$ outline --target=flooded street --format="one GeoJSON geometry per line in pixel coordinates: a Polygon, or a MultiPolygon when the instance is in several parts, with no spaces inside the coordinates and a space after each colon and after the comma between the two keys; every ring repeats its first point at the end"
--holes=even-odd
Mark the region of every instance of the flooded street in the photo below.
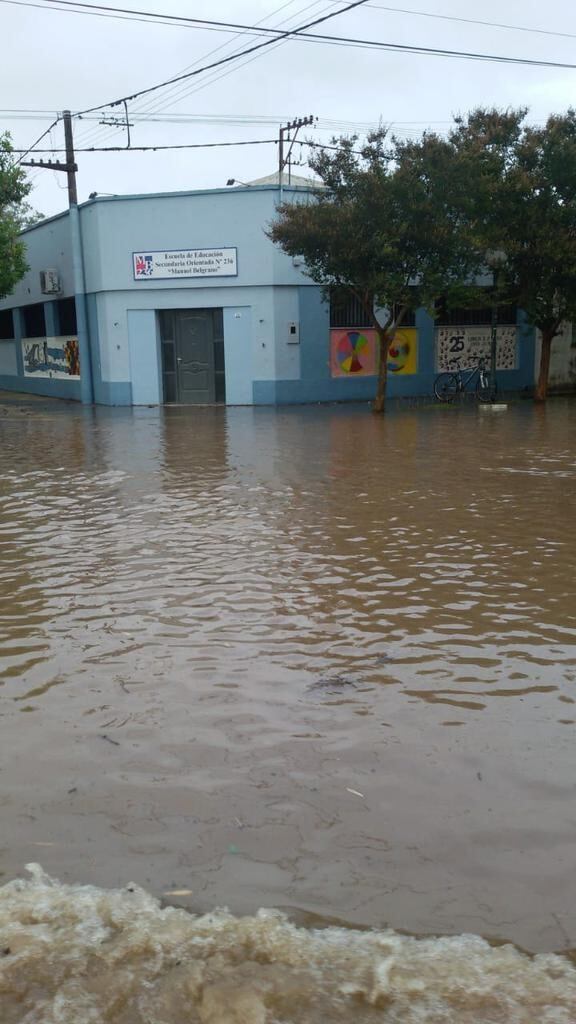
{"type": "Polygon", "coordinates": [[[380,420],[361,407],[150,409],[97,409],[12,399],[0,404],[1,800],[0,883],[25,876],[24,865],[35,861],[60,882],[112,889],[133,882],[164,902],[203,914],[223,905],[254,923],[159,910],[145,894],[75,892],[39,881],[10,888],[0,906],[0,941],[8,947],[32,950],[20,973],[7,962],[3,1024],[61,1022],[260,1024],[270,1021],[508,1022],[570,1024],[576,1020],[576,970],[560,958],[527,959],[469,938],[426,943],[384,933],[343,932],[338,925],[391,929],[418,936],[472,933],[542,954],[576,948],[576,598],[576,402],[554,400],[545,409],[521,402],[502,412],[469,408],[401,409],[380,420]],[[18,930],[32,925],[31,899],[48,915],[72,913],[64,941],[88,947],[99,930],[130,917],[130,898],[150,930],[131,947],[150,959],[181,957],[182,946],[211,933],[211,971],[225,976],[207,992],[199,966],[163,990],[161,1008],[136,1010],[127,1002],[88,1013],[121,970],[123,992],[130,992],[127,944],[109,960],[99,994],[70,991],[58,1014],[43,1013],[21,993],[42,943],[18,930]],[[386,970],[376,986],[374,961],[383,952],[401,968],[403,1001],[390,1002],[386,970]],[[409,977],[425,978],[433,999],[425,1007],[409,977]],[[325,986],[335,975],[347,986],[333,1006],[325,986]],[[261,907],[282,909],[292,922],[277,916],[252,917],[261,907]],[[252,959],[269,967],[255,983],[247,965],[252,959]],[[454,995],[447,980],[464,979],[454,995]],[[295,991],[308,993],[299,1011],[295,991]]]}

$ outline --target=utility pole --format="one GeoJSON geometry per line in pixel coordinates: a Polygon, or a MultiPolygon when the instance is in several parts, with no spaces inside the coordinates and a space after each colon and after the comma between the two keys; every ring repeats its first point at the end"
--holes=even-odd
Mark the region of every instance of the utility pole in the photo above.
{"type": "Polygon", "coordinates": [[[308,117],[295,119],[285,125],[281,126],[279,133],[279,147],[278,151],[279,155],[279,192],[280,202],[282,202],[283,188],[283,175],[285,166],[289,162],[292,149],[297,135],[300,128],[313,124],[315,119],[313,115],[309,115],[308,117]],[[285,157],[285,141],[290,142],[290,147],[285,157]],[[293,139],[285,138],[288,133],[294,131],[293,139]]]}
{"type": "Polygon", "coordinates": [[[93,399],[92,367],[86,307],[85,283],[80,220],[78,205],[76,175],[78,168],[75,160],[71,111],[65,110],[62,116],[64,126],[66,157],[65,164],[59,161],[29,160],[21,165],[66,172],[68,189],[70,237],[78,339],[80,362],[80,386],[81,400],[83,404],[92,404],[93,399]]]}
{"type": "Polygon", "coordinates": [[[498,298],[497,294],[498,278],[498,270],[495,266],[493,270],[493,284],[494,292],[492,300],[491,315],[491,335],[490,358],[490,399],[493,403],[496,398],[496,378],[497,356],[498,313],[498,298]]]}
{"type": "Polygon", "coordinates": [[[496,401],[496,391],[497,383],[496,379],[497,361],[498,319],[498,311],[500,272],[504,267],[506,262],[506,254],[500,250],[488,250],[486,254],[486,263],[492,272],[492,294],[491,317],[490,356],[490,385],[492,402],[496,401]]]}
{"type": "Polygon", "coordinates": [[[78,205],[77,193],[76,176],[77,165],[75,165],[71,111],[64,111],[63,115],[65,139],[67,180],[69,205],[78,205]]]}

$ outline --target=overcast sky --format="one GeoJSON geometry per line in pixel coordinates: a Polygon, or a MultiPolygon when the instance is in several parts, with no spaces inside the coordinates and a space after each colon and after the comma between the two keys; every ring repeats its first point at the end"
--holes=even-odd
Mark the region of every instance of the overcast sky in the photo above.
{"type": "MultiPolygon", "coordinates": [[[[478,105],[529,106],[531,119],[538,122],[576,102],[576,70],[517,66],[286,41],[259,54],[134,101],[129,107],[135,123],[131,130],[133,145],[213,142],[275,138],[282,119],[313,114],[321,119],[313,137],[325,143],[336,130],[383,121],[405,134],[431,127],[444,131],[452,115],[478,105]],[[229,124],[238,115],[255,118],[256,123],[229,124]],[[167,116],[190,115],[186,123],[167,122],[167,116]],[[190,119],[203,117],[219,119],[219,124],[190,119]]],[[[2,104],[0,127],[11,131],[15,147],[28,147],[64,107],[77,111],[128,94],[255,43],[251,36],[109,18],[60,10],[47,0],[0,0],[3,52],[0,73],[2,104]]],[[[452,0],[376,0],[333,19],[315,31],[336,35],[572,63],[576,64],[576,3],[572,0],[485,0],[481,5],[452,0]],[[414,11],[514,25],[513,29],[432,18],[414,11]],[[389,9],[406,5],[405,13],[389,9]]],[[[147,153],[78,154],[80,201],[92,193],[128,193],[220,187],[231,177],[246,181],[275,170],[278,150],[273,144],[216,149],[147,153]]],[[[345,0],[102,0],[102,4],[144,11],[221,20],[292,28],[347,4],[345,0]]],[[[65,176],[48,170],[33,172],[32,204],[48,216],[66,207],[65,176]]],[[[75,122],[75,145],[123,145],[127,141],[123,129],[100,126],[97,119],[75,122]]],[[[61,123],[41,145],[63,145],[61,123]]],[[[120,115],[118,107],[102,116],[120,115]]]]}

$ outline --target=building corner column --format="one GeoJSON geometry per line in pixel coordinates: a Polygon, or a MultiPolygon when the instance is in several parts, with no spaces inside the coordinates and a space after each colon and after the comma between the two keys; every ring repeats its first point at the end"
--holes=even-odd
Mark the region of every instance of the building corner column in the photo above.
{"type": "Polygon", "coordinates": [[[78,207],[74,202],[69,209],[69,217],[72,263],[80,363],[80,391],[82,404],[93,404],[93,389],[91,351],[87,312],[84,268],[80,216],[78,207]]]}

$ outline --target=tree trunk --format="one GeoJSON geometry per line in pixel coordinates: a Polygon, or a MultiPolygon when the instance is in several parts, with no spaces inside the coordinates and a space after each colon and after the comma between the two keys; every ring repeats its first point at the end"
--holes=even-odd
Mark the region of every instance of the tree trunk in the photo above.
{"type": "Polygon", "coordinates": [[[548,394],[548,387],[552,340],[555,335],[554,329],[542,330],[540,364],[537,384],[535,390],[534,397],[535,401],[541,402],[545,402],[548,394]]]}
{"type": "Polygon", "coordinates": [[[376,394],[372,409],[375,414],[382,414],[385,408],[386,392],[388,369],[388,354],[393,335],[391,335],[387,329],[377,328],[379,355],[379,366],[377,388],[376,394]]]}

